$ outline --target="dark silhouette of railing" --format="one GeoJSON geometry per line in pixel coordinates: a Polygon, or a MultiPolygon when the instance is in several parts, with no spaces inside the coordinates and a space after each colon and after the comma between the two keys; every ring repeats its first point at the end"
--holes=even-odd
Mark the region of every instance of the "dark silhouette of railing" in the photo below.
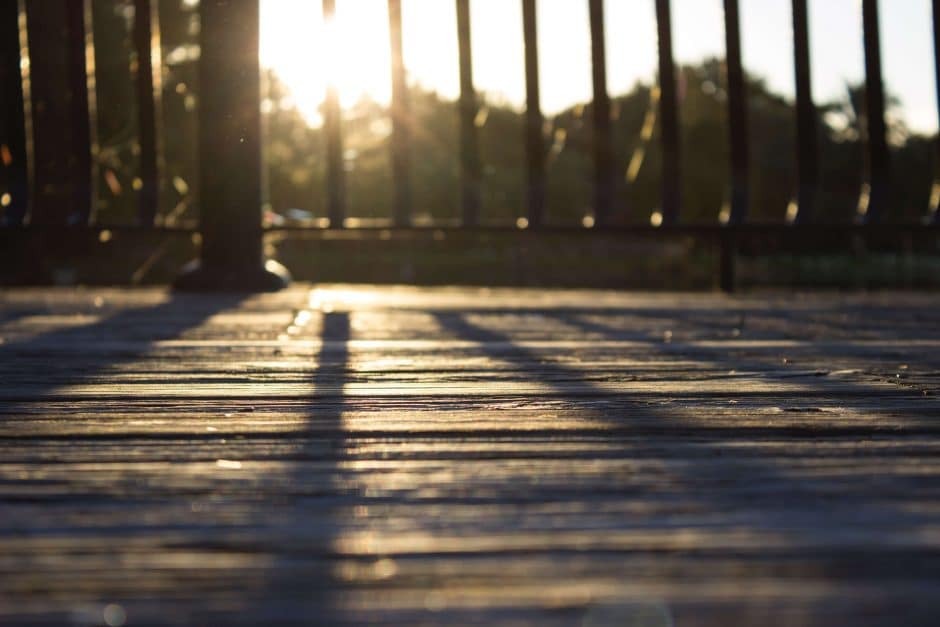
{"type": "MultiPolygon", "coordinates": [[[[482,168],[475,120],[479,109],[471,62],[470,0],[455,0],[460,73],[459,136],[461,223],[415,225],[412,220],[409,103],[402,43],[401,0],[388,0],[392,81],[390,153],[395,190],[391,221],[358,228],[502,230],[526,229],[570,233],[598,230],[637,235],[677,234],[709,239],[721,246],[720,285],[728,291],[735,285],[734,260],[740,237],[756,234],[852,235],[938,233],[939,207],[930,206],[922,224],[889,222],[890,164],[882,73],[877,0],[862,0],[865,65],[865,182],[855,224],[828,224],[817,201],[819,152],[817,114],[812,95],[807,0],[792,0],[796,89],[796,154],[798,182],[787,224],[759,224],[748,221],[749,196],[748,111],[745,74],[742,66],[738,0],[724,0],[724,9],[732,202],[721,224],[687,224],[682,221],[680,131],[669,0],[655,0],[658,33],[660,139],[663,158],[660,224],[653,226],[622,226],[610,224],[619,188],[611,134],[611,106],[607,90],[604,1],[588,0],[592,46],[594,197],[594,222],[578,226],[546,225],[546,150],[541,109],[535,0],[522,0],[526,80],[525,148],[527,200],[526,219],[506,226],[480,223],[482,168]]],[[[6,190],[2,217],[4,229],[96,227],[94,204],[95,161],[92,154],[94,91],[89,89],[90,3],[85,0],[0,1],[0,75],[3,118],[0,123],[6,190]]],[[[200,6],[201,34],[199,130],[201,263],[184,274],[178,285],[193,288],[275,288],[286,283],[286,272],[263,261],[259,39],[258,0],[203,0],[200,6]]],[[[160,37],[155,0],[135,0],[133,39],[137,59],[136,84],[140,152],[138,228],[154,229],[159,204],[162,158],[160,135],[160,37]]],[[[341,116],[337,90],[329,87],[325,104],[327,226],[314,228],[347,228],[341,116]]],[[[932,0],[938,89],[940,96],[940,0],[932,0]]],[[[322,0],[324,16],[329,19],[335,12],[335,0],[322,0]]]]}

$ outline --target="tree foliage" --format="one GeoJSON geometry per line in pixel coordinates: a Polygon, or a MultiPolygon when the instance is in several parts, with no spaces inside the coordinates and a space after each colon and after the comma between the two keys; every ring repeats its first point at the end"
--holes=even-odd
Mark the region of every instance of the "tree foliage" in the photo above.
{"type": "MultiPolygon", "coordinates": [[[[129,0],[93,0],[96,49],[101,219],[129,221],[135,213],[133,182],[137,166],[136,128],[130,31],[133,7],[129,0]]],[[[194,1],[162,1],[160,14],[163,48],[163,109],[166,168],[162,214],[168,222],[198,216],[196,127],[198,43],[198,17],[194,1]]],[[[679,77],[682,166],[682,221],[713,223],[729,197],[729,124],[722,61],[713,59],[681,68],[679,77]]],[[[275,219],[326,216],[323,129],[309,125],[274,72],[267,72],[264,109],[267,215],[275,219]]],[[[760,77],[750,76],[747,81],[751,164],[751,220],[782,222],[796,186],[794,105],[790,100],[772,92],[760,77]]],[[[614,96],[612,132],[621,179],[615,223],[647,223],[660,202],[661,155],[655,86],[638,82],[628,93],[614,96]],[[652,133],[642,131],[652,121],[652,133]]],[[[413,210],[418,217],[455,218],[459,215],[458,105],[416,85],[411,92],[413,210]]],[[[483,93],[477,123],[483,167],[483,220],[490,222],[512,222],[525,212],[524,112],[483,93]]],[[[818,125],[821,169],[820,210],[825,221],[850,221],[863,179],[861,87],[848,86],[843,101],[820,104],[818,125]]],[[[392,184],[388,145],[390,123],[386,109],[365,98],[344,112],[343,126],[349,215],[359,217],[388,217],[391,213],[392,184]]],[[[548,220],[558,223],[578,223],[591,212],[592,150],[590,103],[572,107],[548,119],[544,129],[548,154],[548,220]]],[[[891,98],[890,141],[893,154],[894,202],[888,219],[913,220],[924,214],[932,179],[933,139],[910,132],[897,114],[899,102],[891,98]]]]}

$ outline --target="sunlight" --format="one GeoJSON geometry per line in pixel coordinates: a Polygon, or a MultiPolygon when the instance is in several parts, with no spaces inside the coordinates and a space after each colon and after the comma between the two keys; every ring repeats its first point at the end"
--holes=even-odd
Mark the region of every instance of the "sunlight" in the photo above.
{"type": "Polygon", "coordinates": [[[354,4],[339,2],[333,24],[326,25],[320,3],[307,0],[261,0],[261,62],[263,67],[273,70],[289,92],[291,101],[312,125],[322,124],[320,109],[328,85],[333,82],[339,93],[341,105],[348,108],[364,96],[386,104],[390,97],[390,66],[388,26],[384,0],[359,0],[354,4]]]}
{"type": "MultiPolygon", "coordinates": [[[[261,64],[274,72],[291,96],[284,105],[295,105],[312,126],[321,124],[320,108],[330,81],[336,85],[342,107],[348,108],[364,97],[388,105],[391,88],[387,0],[337,0],[335,23],[329,29],[324,23],[320,0],[261,0],[261,64]]],[[[590,44],[585,0],[539,1],[538,6],[543,111],[550,116],[590,98],[590,44]]],[[[520,3],[503,0],[471,0],[474,77],[477,89],[496,100],[521,109],[525,93],[520,3]]],[[[885,14],[883,37],[894,45],[886,48],[885,61],[890,67],[887,86],[902,96],[908,121],[915,128],[936,129],[935,94],[931,86],[930,47],[928,0],[912,0],[885,14]],[[906,63],[911,56],[921,60],[918,65],[906,63]]],[[[403,43],[408,82],[436,92],[446,99],[456,99],[459,91],[455,9],[453,0],[403,0],[403,43]]],[[[851,0],[811,2],[814,55],[814,88],[820,102],[842,97],[846,81],[860,79],[862,47],[857,18],[858,5],[851,0]]],[[[655,23],[651,4],[607,0],[608,87],[612,94],[626,93],[638,80],[648,82],[655,78],[655,23]]],[[[792,70],[787,41],[777,25],[790,20],[787,0],[767,0],[762,14],[744,6],[745,66],[787,97],[792,94],[792,70]]],[[[702,58],[723,56],[723,26],[720,0],[674,0],[675,55],[680,63],[698,63],[702,58]]]]}
{"type": "MultiPolygon", "coordinates": [[[[263,67],[273,70],[290,94],[290,104],[295,105],[313,126],[322,124],[320,109],[328,85],[333,84],[339,93],[341,107],[348,108],[365,97],[387,106],[391,96],[390,58],[387,0],[337,1],[335,18],[329,24],[324,21],[321,2],[308,0],[261,0],[261,62],[263,67]]],[[[403,9],[404,53],[409,81],[437,91],[447,98],[457,98],[458,89],[457,47],[454,4],[439,0],[410,0],[403,9]],[[428,24],[455,25],[451,28],[428,28],[428,24]]]]}

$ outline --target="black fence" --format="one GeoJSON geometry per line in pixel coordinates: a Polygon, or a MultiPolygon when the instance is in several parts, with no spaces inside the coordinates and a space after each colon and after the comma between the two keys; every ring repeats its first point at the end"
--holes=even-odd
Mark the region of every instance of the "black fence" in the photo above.
{"type": "MultiPolygon", "coordinates": [[[[715,224],[686,224],[682,216],[680,132],[669,0],[654,0],[658,25],[660,138],[663,157],[660,219],[655,226],[627,226],[610,223],[619,185],[611,133],[611,102],[607,91],[604,1],[588,0],[592,43],[593,93],[592,114],[594,177],[593,220],[573,226],[546,222],[546,145],[540,101],[536,0],[522,0],[526,79],[525,151],[526,219],[504,225],[480,222],[482,171],[475,120],[479,109],[471,58],[470,0],[456,0],[460,78],[459,143],[461,218],[458,222],[415,224],[412,218],[409,103],[402,43],[401,0],[388,0],[392,82],[390,154],[395,187],[392,217],[353,226],[347,218],[343,157],[343,133],[338,94],[330,87],[324,104],[327,216],[318,226],[264,228],[261,221],[262,171],[258,1],[254,0],[202,0],[200,7],[199,159],[201,266],[181,278],[182,287],[277,287],[285,276],[264,268],[262,242],[265,231],[298,228],[384,230],[536,231],[570,234],[604,232],[652,238],[679,234],[713,242],[721,249],[720,286],[733,289],[736,251],[745,239],[768,236],[824,242],[834,236],[873,240],[887,235],[936,241],[940,216],[937,205],[925,207],[922,223],[892,221],[890,202],[890,156],[885,115],[877,0],[862,0],[865,62],[865,178],[855,223],[828,222],[826,208],[817,202],[819,183],[818,117],[812,94],[807,0],[792,0],[796,87],[796,154],[798,185],[786,219],[773,224],[749,222],[749,148],[746,82],[742,66],[738,0],[724,0],[727,100],[731,153],[730,210],[715,224]]],[[[8,236],[26,230],[67,230],[112,228],[98,223],[95,216],[94,99],[89,0],[0,0],[0,112],[0,136],[4,180],[2,229],[8,236]]],[[[156,224],[161,186],[161,53],[157,0],[135,0],[133,18],[140,159],[137,230],[175,230],[156,224]]],[[[935,43],[940,41],[940,0],[932,0],[935,43]]],[[[321,0],[326,20],[335,12],[335,0],[321,0]]],[[[940,48],[936,47],[937,86],[940,92],[940,48]]]]}

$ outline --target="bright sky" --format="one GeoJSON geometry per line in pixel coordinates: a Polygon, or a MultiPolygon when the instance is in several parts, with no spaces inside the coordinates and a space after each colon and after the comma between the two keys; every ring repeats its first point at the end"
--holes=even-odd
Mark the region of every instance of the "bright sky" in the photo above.
{"type": "MultiPolygon", "coordinates": [[[[262,0],[262,64],[275,69],[293,93],[296,103],[315,124],[329,71],[336,79],[344,105],[352,104],[364,92],[385,103],[390,95],[387,0],[337,0],[336,50],[328,50],[319,0],[262,0]]],[[[888,90],[903,100],[903,114],[911,127],[929,132],[937,128],[930,0],[881,0],[883,61],[888,90]]],[[[538,0],[542,99],[543,110],[550,114],[591,98],[590,47],[587,0],[538,0]]],[[[521,2],[517,0],[471,0],[475,87],[516,106],[524,104],[524,83],[521,2]]],[[[863,73],[860,0],[810,0],[810,13],[815,96],[818,102],[842,97],[847,82],[861,81],[863,73]]],[[[403,0],[405,61],[411,80],[453,99],[458,93],[455,0],[403,0]]],[[[638,80],[651,81],[657,64],[654,0],[605,0],[609,90],[613,95],[626,91],[638,80]]],[[[741,0],[744,63],[749,71],[764,76],[774,90],[792,96],[793,82],[790,0],[741,0]]],[[[673,0],[674,43],[677,62],[696,62],[708,56],[723,56],[722,0],[673,0]]]]}

